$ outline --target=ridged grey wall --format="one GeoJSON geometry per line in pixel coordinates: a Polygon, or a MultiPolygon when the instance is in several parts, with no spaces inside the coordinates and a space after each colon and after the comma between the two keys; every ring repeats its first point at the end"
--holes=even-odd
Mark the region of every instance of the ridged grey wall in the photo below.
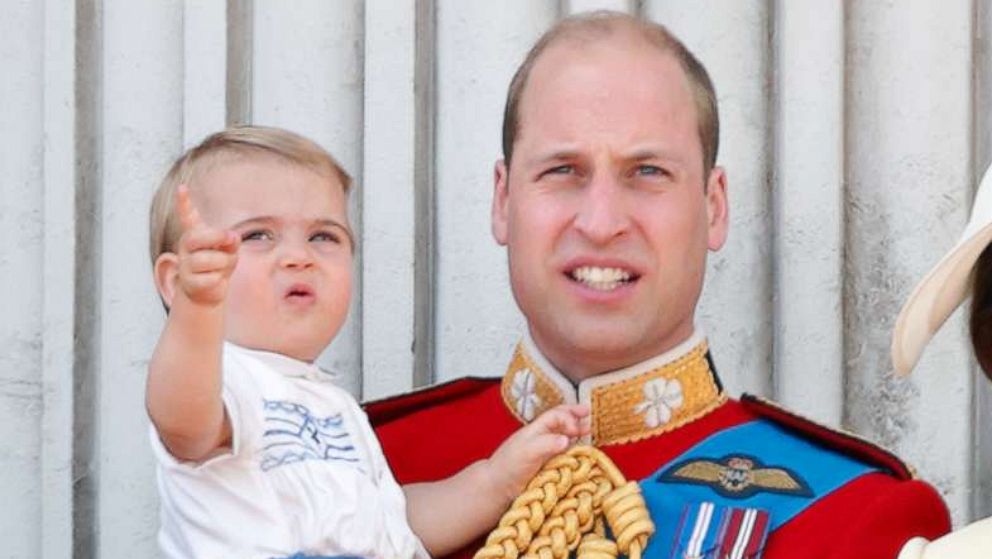
{"type": "Polygon", "coordinates": [[[709,67],[718,89],[723,127],[720,163],[728,169],[732,224],[729,245],[712,257],[698,323],[710,336],[718,367],[730,389],[767,395],[815,418],[881,442],[905,457],[942,490],[958,523],[992,513],[992,397],[970,357],[961,316],[954,316],[910,379],[892,378],[887,353],[889,332],[900,304],[916,281],[954,243],[966,220],[975,184],[992,155],[992,68],[989,0],[906,1],[764,0],[530,0],[486,1],[232,0],[222,1],[6,0],[0,20],[0,172],[0,310],[0,480],[2,555],[13,557],[154,557],[157,505],[143,400],[144,369],[164,317],[153,289],[146,254],[147,207],[154,186],[172,158],[208,133],[230,123],[250,122],[291,127],[327,146],[358,180],[351,214],[361,233],[358,289],[349,325],[322,360],[356,396],[375,398],[463,375],[498,375],[523,325],[508,289],[504,253],[489,237],[489,204],[503,98],[511,73],[535,38],[561,15],[600,6],[640,13],[672,27],[709,67]]]}

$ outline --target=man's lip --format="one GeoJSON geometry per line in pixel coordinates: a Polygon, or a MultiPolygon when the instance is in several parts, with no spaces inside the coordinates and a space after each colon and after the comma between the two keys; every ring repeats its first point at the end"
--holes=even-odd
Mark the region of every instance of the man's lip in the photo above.
{"type": "Polygon", "coordinates": [[[622,270],[630,274],[632,280],[636,279],[643,275],[643,271],[637,266],[625,260],[616,258],[590,257],[580,257],[567,260],[561,268],[562,273],[571,277],[575,271],[583,267],[600,268],[612,268],[622,270]]]}

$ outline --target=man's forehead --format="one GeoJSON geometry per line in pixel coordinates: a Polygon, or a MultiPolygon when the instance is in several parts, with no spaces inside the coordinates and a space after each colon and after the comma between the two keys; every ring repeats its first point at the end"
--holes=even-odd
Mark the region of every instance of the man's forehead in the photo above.
{"type": "Polygon", "coordinates": [[[536,58],[531,72],[532,76],[548,70],[546,65],[542,70],[542,61],[553,60],[555,65],[566,64],[587,58],[592,54],[612,53],[623,58],[634,56],[646,60],[676,60],[672,47],[651,39],[638,30],[622,28],[609,33],[584,34],[578,33],[570,33],[558,37],[546,46],[541,54],[536,58]]]}
{"type": "Polygon", "coordinates": [[[635,142],[645,142],[652,129],[638,124],[640,120],[647,119],[662,126],[696,129],[695,108],[687,77],[674,55],[644,41],[610,37],[600,39],[590,44],[576,44],[572,41],[561,41],[551,46],[537,59],[521,96],[517,128],[519,142],[532,135],[544,136],[560,134],[624,135],[625,131],[633,135],[629,140],[635,142]]]}
{"type": "MultiPolygon", "coordinates": [[[[636,36],[618,35],[597,38],[591,42],[581,42],[574,38],[561,39],[550,46],[536,59],[521,93],[520,109],[523,113],[541,93],[551,89],[554,97],[594,94],[600,89],[605,94],[614,89],[640,90],[647,93],[663,95],[670,84],[677,81],[687,98],[692,97],[687,76],[673,53],[636,36]]],[[[543,99],[540,101],[555,103],[556,99],[543,99]]]]}

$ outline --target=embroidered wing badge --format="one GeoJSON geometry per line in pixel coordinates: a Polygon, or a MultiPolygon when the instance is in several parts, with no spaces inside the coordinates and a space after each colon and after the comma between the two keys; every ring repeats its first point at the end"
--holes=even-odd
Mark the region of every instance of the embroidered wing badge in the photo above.
{"type": "Polygon", "coordinates": [[[716,460],[702,459],[688,460],[675,465],[660,476],[659,481],[687,483],[708,486],[722,496],[731,499],[744,499],[763,492],[804,497],[813,497],[813,492],[802,477],[790,469],[779,466],[766,466],[759,459],[745,455],[730,455],[716,460]]]}

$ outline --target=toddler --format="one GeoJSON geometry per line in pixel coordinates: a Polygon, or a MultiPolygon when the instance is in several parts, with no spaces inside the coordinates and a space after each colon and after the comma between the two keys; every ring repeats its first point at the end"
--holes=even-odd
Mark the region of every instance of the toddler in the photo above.
{"type": "Polygon", "coordinates": [[[285,130],[241,126],[212,135],[178,159],[157,190],[151,210],[151,250],[155,283],[169,315],[150,362],[146,398],[158,468],[161,515],[160,545],[168,558],[218,558],[355,557],[395,559],[439,555],[461,548],[491,526],[541,464],[588,430],[584,406],[557,407],[513,435],[489,459],[476,462],[449,479],[399,488],[389,469],[366,417],[353,398],[313,363],[344,323],[351,294],[351,272],[355,242],[345,207],[351,180],[331,156],[313,142],[285,130]]]}

